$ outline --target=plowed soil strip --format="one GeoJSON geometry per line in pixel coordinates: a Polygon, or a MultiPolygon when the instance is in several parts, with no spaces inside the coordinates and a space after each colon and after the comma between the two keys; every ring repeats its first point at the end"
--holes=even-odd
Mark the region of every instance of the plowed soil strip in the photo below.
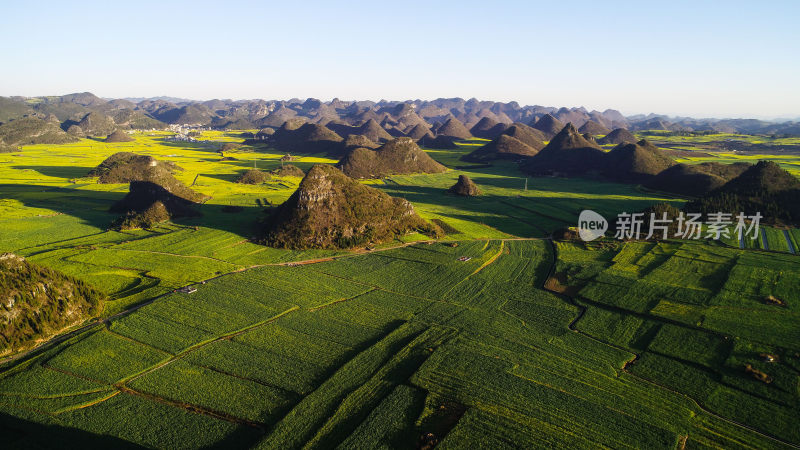
{"type": "Polygon", "coordinates": [[[192,413],[204,415],[217,419],[258,429],[262,431],[266,430],[266,424],[252,421],[234,416],[223,412],[217,411],[197,405],[176,401],[132,389],[122,384],[118,384],[114,386],[120,391],[125,393],[142,397],[146,399],[181,409],[185,410],[192,413]]]}

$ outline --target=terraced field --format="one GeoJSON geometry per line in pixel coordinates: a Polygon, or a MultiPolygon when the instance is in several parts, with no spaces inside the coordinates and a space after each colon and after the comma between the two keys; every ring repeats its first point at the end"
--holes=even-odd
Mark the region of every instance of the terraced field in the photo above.
{"type": "Polygon", "coordinates": [[[575,325],[575,329],[608,344],[637,353],[638,357],[625,367],[628,372],[687,395],[705,409],[789,442],[797,442],[800,437],[794,424],[798,413],[798,384],[800,372],[800,316],[797,311],[800,289],[800,266],[796,257],[732,249],[685,242],[619,244],[608,248],[596,247],[583,250],[581,244],[558,244],[561,279],[575,297],[586,312],[575,325]],[[594,269],[589,272],[577,272],[573,268],[588,261],[594,269]]]}
{"type": "MultiPolygon", "coordinates": [[[[407,197],[423,217],[447,224],[447,237],[437,242],[417,242],[423,237],[412,235],[369,252],[287,251],[260,246],[249,241],[266,205],[281,203],[296,189],[298,178],[273,179],[255,187],[231,182],[247,167],[277,168],[280,154],[246,148],[230,154],[236,161],[219,161],[215,142],[238,141],[237,135],[214,132],[199,143],[167,143],[159,133],[137,135],[135,143],[109,144],[86,140],[72,145],[25,147],[19,155],[0,155],[0,252],[9,251],[87,281],[111,295],[101,319],[31,354],[0,366],[0,427],[6,444],[16,447],[103,447],[412,448],[437,442],[441,448],[641,447],[650,448],[796,448],[800,443],[796,420],[800,409],[799,259],[787,253],[739,250],[737,242],[553,242],[542,238],[555,228],[573,225],[579,211],[588,207],[609,217],[661,201],[682,202],[640,191],[634,186],[575,179],[530,178],[527,183],[511,165],[461,166],[456,157],[470,147],[430,153],[452,169],[439,175],[396,176],[373,183],[392,195],[407,197]],[[126,185],[98,185],[84,174],[111,153],[125,148],[173,161],[185,169],[177,178],[214,198],[202,206],[203,217],[162,225],[153,230],[109,231],[109,206],[126,192],[126,185]],[[461,174],[468,174],[486,194],[465,200],[443,193],[461,174]],[[222,212],[226,205],[244,206],[241,213],[222,212]],[[195,283],[195,294],[172,292],[195,283]]],[[[782,230],[768,229],[765,238],[771,250],[789,250],[782,230]]],[[[303,156],[300,167],[331,160],[303,156]]],[[[797,244],[800,235],[793,229],[788,234],[797,244]]]]}
{"type": "Polygon", "coordinates": [[[479,240],[450,244],[421,244],[302,266],[267,266],[221,277],[202,286],[196,294],[170,294],[129,314],[97,326],[6,371],[0,380],[1,410],[16,419],[17,445],[37,445],[50,439],[36,430],[69,428],[116,436],[138,445],[182,447],[229,445],[269,448],[325,448],[373,443],[414,446],[419,435],[430,432],[442,437],[443,448],[568,445],[572,447],[625,446],[632,442],[651,448],[667,448],[688,442],[697,446],[783,447],[800,441],[794,422],[798,412],[797,298],[800,264],[790,256],[754,273],[764,262],[757,253],[685,243],[629,244],[603,249],[558,243],[558,271],[570,273],[568,285],[584,284],[574,302],[541,289],[553,265],[554,252],[548,240],[479,240]],[[748,363],[768,373],[774,381],[765,385],[741,370],[748,363]],[[791,306],[778,310],[757,300],[770,292],[791,306]],[[673,286],[668,273],[677,267],[694,281],[673,286]],[[744,312],[760,319],[744,325],[731,320],[744,312]],[[776,353],[779,363],[760,362],[757,352],[776,353]],[[594,274],[569,270],[574,265],[595,266],[594,274]],[[717,265],[733,266],[727,278],[718,273],[717,265]]]}

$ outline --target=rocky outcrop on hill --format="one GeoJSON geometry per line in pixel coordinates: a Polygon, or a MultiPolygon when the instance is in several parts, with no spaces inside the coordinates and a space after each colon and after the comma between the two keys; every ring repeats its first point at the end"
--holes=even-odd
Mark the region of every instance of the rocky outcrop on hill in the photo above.
{"type": "Polygon", "coordinates": [[[395,174],[430,173],[438,173],[446,171],[446,168],[434,160],[426,153],[410,138],[397,138],[374,150],[363,148],[358,148],[349,152],[337,165],[345,174],[354,178],[379,178],[395,174]]]}
{"type": "Polygon", "coordinates": [[[264,242],[272,246],[286,248],[349,248],[366,244],[383,242],[412,231],[418,231],[435,236],[440,232],[437,227],[426,222],[417,215],[409,202],[403,199],[390,196],[381,191],[359,183],[332,166],[316,165],[310,169],[294,194],[274,212],[266,224],[264,242]]]}
{"type": "Polygon", "coordinates": [[[457,183],[452,186],[448,190],[448,192],[458,195],[463,196],[478,196],[481,192],[477,185],[466,175],[460,175],[457,183]]]}

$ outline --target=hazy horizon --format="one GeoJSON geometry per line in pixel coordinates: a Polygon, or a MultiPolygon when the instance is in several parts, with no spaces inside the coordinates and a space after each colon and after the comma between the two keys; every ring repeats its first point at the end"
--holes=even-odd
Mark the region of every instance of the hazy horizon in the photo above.
{"type": "Polygon", "coordinates": [[[558,107],[584,107],[590,110],[616,109],[626,115],[649,114],[703,118],[751,118],[796,120],[800,115],[800,64],[792,55],[800,54],[800,35],[793,23],[800,14],[800,4],[793,2],[748,3],[728,2],[721,6],[680,1],[656,7],[628,1],[598,4],[576,0],[569,7],[537,2],[506,2],[502,8],[477,2],[405,2],[398,6],[355,1],[346,6],[312,2],[268,5],[234,0],[221,7],[209,2],[157,2],[120,5],[89,1],[78,8],[62,2],[37,8],[20,3],[6,5],[0,21],[0,36],[7,44],[3,54],[7,69],[0,76],[0,96],[44,96],[88,91],[105,98],[169,96],[192,99],[276,99],[307,98],[355,100],[404,100],[460,97],[558,107]]]}

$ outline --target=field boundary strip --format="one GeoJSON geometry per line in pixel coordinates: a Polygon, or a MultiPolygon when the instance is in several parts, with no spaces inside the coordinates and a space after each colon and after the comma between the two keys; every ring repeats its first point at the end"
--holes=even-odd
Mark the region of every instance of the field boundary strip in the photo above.
{"type": "MultiPolygon", "coordinates": [[[[638,313],[609,305],[603,305],[582,297],[581,300],[589,305],[581,305],[571,296],[542,287],[547,291],[565,299],[572,304],[580,309],[578,316],[568,326],[569,330],[591,339],[604,345],[623,350],[634,355],[632,359],[626,362],[620,370],[629,376],[670,392],[687,399],[700,410],[704,413],[735,426],[745,429],[770,440],[792,448],[800,449],[800,445],[785,441],[777,437],[767,434],[747,425],[719,415],[703,406],[700,402],[691,396],[649,379],[640,376],[629,371],[627,367],[639,359],[639,353],[602,341],[576,328],[577,322],[584,314],[590,305],[597,307],[597,305],[607,306],[613,310],[618,309],[636,315],[647,316],[646,314],[638,313]]],[[[726,336],[725,334],[711,330],[694,327],[678,322],[663,318],[665,322],[700,330],[721,336],[726,336]]],[[[552,243],[553,257],[551,264],[551,270],[547,279],[553,275],[558,260],[557,247],[552,243]]]]}
{"type": "Polygon", "coordinates": [[[278,314],[267,319],[247,326],[222,335],[199,342],[187,348],[180,352],[175,354],[155,365],[137,373],[131,375],[123,379],[116,383],[118,385],[124,385],[139,378],[163,367],[205,346],[217,341],[230,339],[251,330],[267,324],[271,323],[287,314],[300,309],[300,307],[296,305],[278,314]]]}

